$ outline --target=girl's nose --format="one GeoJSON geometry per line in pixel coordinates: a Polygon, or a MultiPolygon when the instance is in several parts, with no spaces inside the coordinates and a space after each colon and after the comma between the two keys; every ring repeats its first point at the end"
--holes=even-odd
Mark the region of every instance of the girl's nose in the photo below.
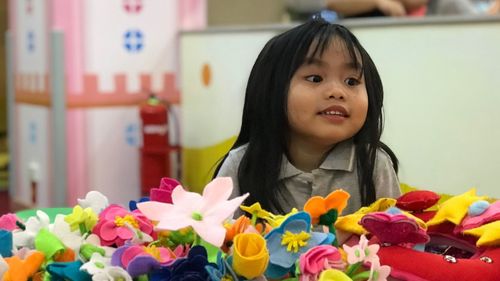
{"type": "Polygon", "coordinates": [[[341,100],[345,100],[346,95],[345,94],[343,90],[338,88],[339,87],[331,87],[328,92],[328,99],[334,99],[341,100]]]}

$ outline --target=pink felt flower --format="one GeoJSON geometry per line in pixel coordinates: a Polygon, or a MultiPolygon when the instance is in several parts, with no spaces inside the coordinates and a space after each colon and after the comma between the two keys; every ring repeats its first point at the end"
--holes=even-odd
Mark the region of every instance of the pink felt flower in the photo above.
{"type": "Polygon", "coordinates": [[[480,215],[474,216],[469,215],[463,219],[460,225],[457,225],[457,229],[456,233],[465,231],[466,230],[475,228],[479,227],[484,224],[498,220],[500,220],[500,200],[499,200],[489,205],[487,209],[482,213],[480,215]]]}
{"type": "Polygon", "coordinates": [[[176,187],[182,185],[176,180],[171,178],[165,177],[164,176],[161,180],[160,185],[158,188],[151,188],[150,191],[150,200],[152,201],[156,201],[166,203],[172,203],[172,197],[171,199],[172,193],[173,191],[176,187]]]}
{"type": "Polygon", "coordinates": [[[370,272],[370,276],[368,280],[369,281],[387,281],[387,277],[389,277],[391,271],[391,267],[386,265],[382,266],[380,264],[379,259],[376,259],[371,262],[370,272]]]}
{"type": "Polygon", "coordinates": [[[343,247],[344,250],[347,254],[348,263],[352,265],[359,262],[372,262],[379,259],[377,255],[378,250],[381,247],[377,244],[368,245],[368,241],[363,234],[360,238],[359,244],[351,247],[344,244],[343,247]]]}
{"type": "Polygon", "coordinates": [[[152,223],[142,214],[138,212],[130,212],[118,205],[112,204],[102,211],[99,215],[99,223],[93,228],[92,232],[100,237],[102,246],[110,246],[116,244],[117,246],[121,246],[128,240],[135,238],[138,231],[150,235],[154,235],[152,223]]]}
{"type": "Polygon", "coordinates": [[[320,245],[310,249],[305,253],[300,256],[299,263],[301,274],[299,281],[310,281],[317,280],[321,272],[327,269],[335,269],[344,270],[345,264],[342,260],[341,255],[337,248],[330,245],[320,245]]]}
{"type": "Polygon", "coordinates": [[[16,215],[12,213],[7,213],[9,214],[5,214],[0,217],[0,229],[3,229],[8,231],[12,231],[16,229],[18,229],[18,227],[16,223],[19,220],[16,215]]]}
{"type": "Polygon", "coordinates": [[[203,239],[213,245],[220,247],[223,243],[226,231],[223,225],[224,220],[228,219],[245,199],[249,195],[247,194],[237,197],[231,200],[227,200],[231,195],[233,187],[231,178],[224,177],[215,179],[206,186],[203,191],[203,195],[193,192],[189,192],[183,189],[181,185],[175,188],[172,194],[172,204],[168,204],[154,201],[144,202],[137,205],[139,210],[150,219],[154,221],[159,221],[156,228],[162,230],[178,230],[189,226],[193,227],[194,231],[203,239]]]}
{"type": "Polygon", "coordinates": [[[424,229],[421,229],[415,220],[403,214],[393,214],[385,212],[373,212],[375,213],[370,213],[364,216],[359,223],[368,231],[379,239],[381,243],[397,244],[406,243],[417,244],[429,242],[430,238],[424,229]]]}

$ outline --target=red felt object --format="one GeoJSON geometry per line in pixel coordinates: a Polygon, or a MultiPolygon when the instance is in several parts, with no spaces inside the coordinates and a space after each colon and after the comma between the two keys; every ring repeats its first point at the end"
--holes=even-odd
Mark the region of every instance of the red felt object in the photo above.
{"type": "Polygon", "coordinates": [[[453,281],[457,280],[478,281],[496,281],[500,280],[500,248],[490,248],[481,253],[476,255],[469,259],[456,259],[455,263],[447,261],[444,256],[425,252],[419,252],[412,249],[398,246],[390,246],[388,247],[381,247],[378,253],[381,265],[382,264],[391,266],[391,276],[399,280],[416,281],[453,281]],[[490,259],[491,263],[486,262],[490,259]]]}
{"type": "Polygon", "coordinates": [[[431,191],[425,190],[418,190],[414,191],[411,191],[400,196],[397,200],[396,206],[403,210],[409,211],[420,212],[434,205],[439,201],[440,197],[437,193],[431,191]]]}

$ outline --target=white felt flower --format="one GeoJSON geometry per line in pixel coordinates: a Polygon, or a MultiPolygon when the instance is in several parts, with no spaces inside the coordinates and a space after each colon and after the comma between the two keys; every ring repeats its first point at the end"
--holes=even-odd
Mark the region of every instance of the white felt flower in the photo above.
{"type": "Polygon", "coordinates": [[[85,271],[92,276],[92,280],[100,281],[115,280],[124,280],[131,281],[132,279],[131,277],[123,268],[115,266],[111,266],[111,258],[101,256],[99,253],[93,253],[90,260],[86,263],[81,266],[81,270],[85,271]]]}
{"type": "Polygon", "coordinates": [[[50,219],[48,215],[44,212],[40,210],[36,211],[36,216],[29,217],[25,224],[25,230],[19,231],[13,231],[13,242],[16,248],[23,247],[34,248],[34,239],[38,232],[43,228],[48,228],[50,223],[50,219]]]}
{"type": "Polygon", "coordinates": [[[58,237],[65,246],[72,249],[76,253],[78,253],[81,246],[84,240],[79,231],[71,231],[69,224],[65,220],[65,215],[59,214],[54,218],[54,223],[49,226],[49,230],[58,237]]]}
{"type": "Polygon", "coordinates": [[[84,209],[89,207],[97,214],[98,214],[107,207],[109,206],[109,203],[108,198],[101,193],[97,191],[91,191],[86,194],[86,195],[85,199],[78,199],[78,204],[84,209]]]}

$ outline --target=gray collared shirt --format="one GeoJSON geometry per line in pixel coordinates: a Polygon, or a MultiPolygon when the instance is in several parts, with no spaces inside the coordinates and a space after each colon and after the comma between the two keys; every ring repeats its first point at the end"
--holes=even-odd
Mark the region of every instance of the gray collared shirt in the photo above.
{"type": "MultiPolygon", "coordinates": [[[[284,197],[280,201],[286,212],[295,207],[301,210],[307,200],[313,196],[320,196],[324,197],[334,190],[338,189],[342,189],[346,191],[351,195],[347,206],[343,213],[343,215],[355,212],[361,207],[361,201],[359,191],[359,186],[355,153],[355,146],[350,140],[338,144],[333,148],[319,167],[311,172],[304,172],[293,166],[284,155],[279,180],[282,185],[284,197]]],[[[397,198],[400,194],[399,182],[392,163],[388,154],[380,148],[377,152],[373,178],[374,180],[377,198],[388,197],[397,198]]],[[[240,192],[237,177],[239,164],[246,150],[247,144],[230,151],[216,177],[231,177],[233,181],[234,187],[232,197],[239,196],[240,192]]]]}

